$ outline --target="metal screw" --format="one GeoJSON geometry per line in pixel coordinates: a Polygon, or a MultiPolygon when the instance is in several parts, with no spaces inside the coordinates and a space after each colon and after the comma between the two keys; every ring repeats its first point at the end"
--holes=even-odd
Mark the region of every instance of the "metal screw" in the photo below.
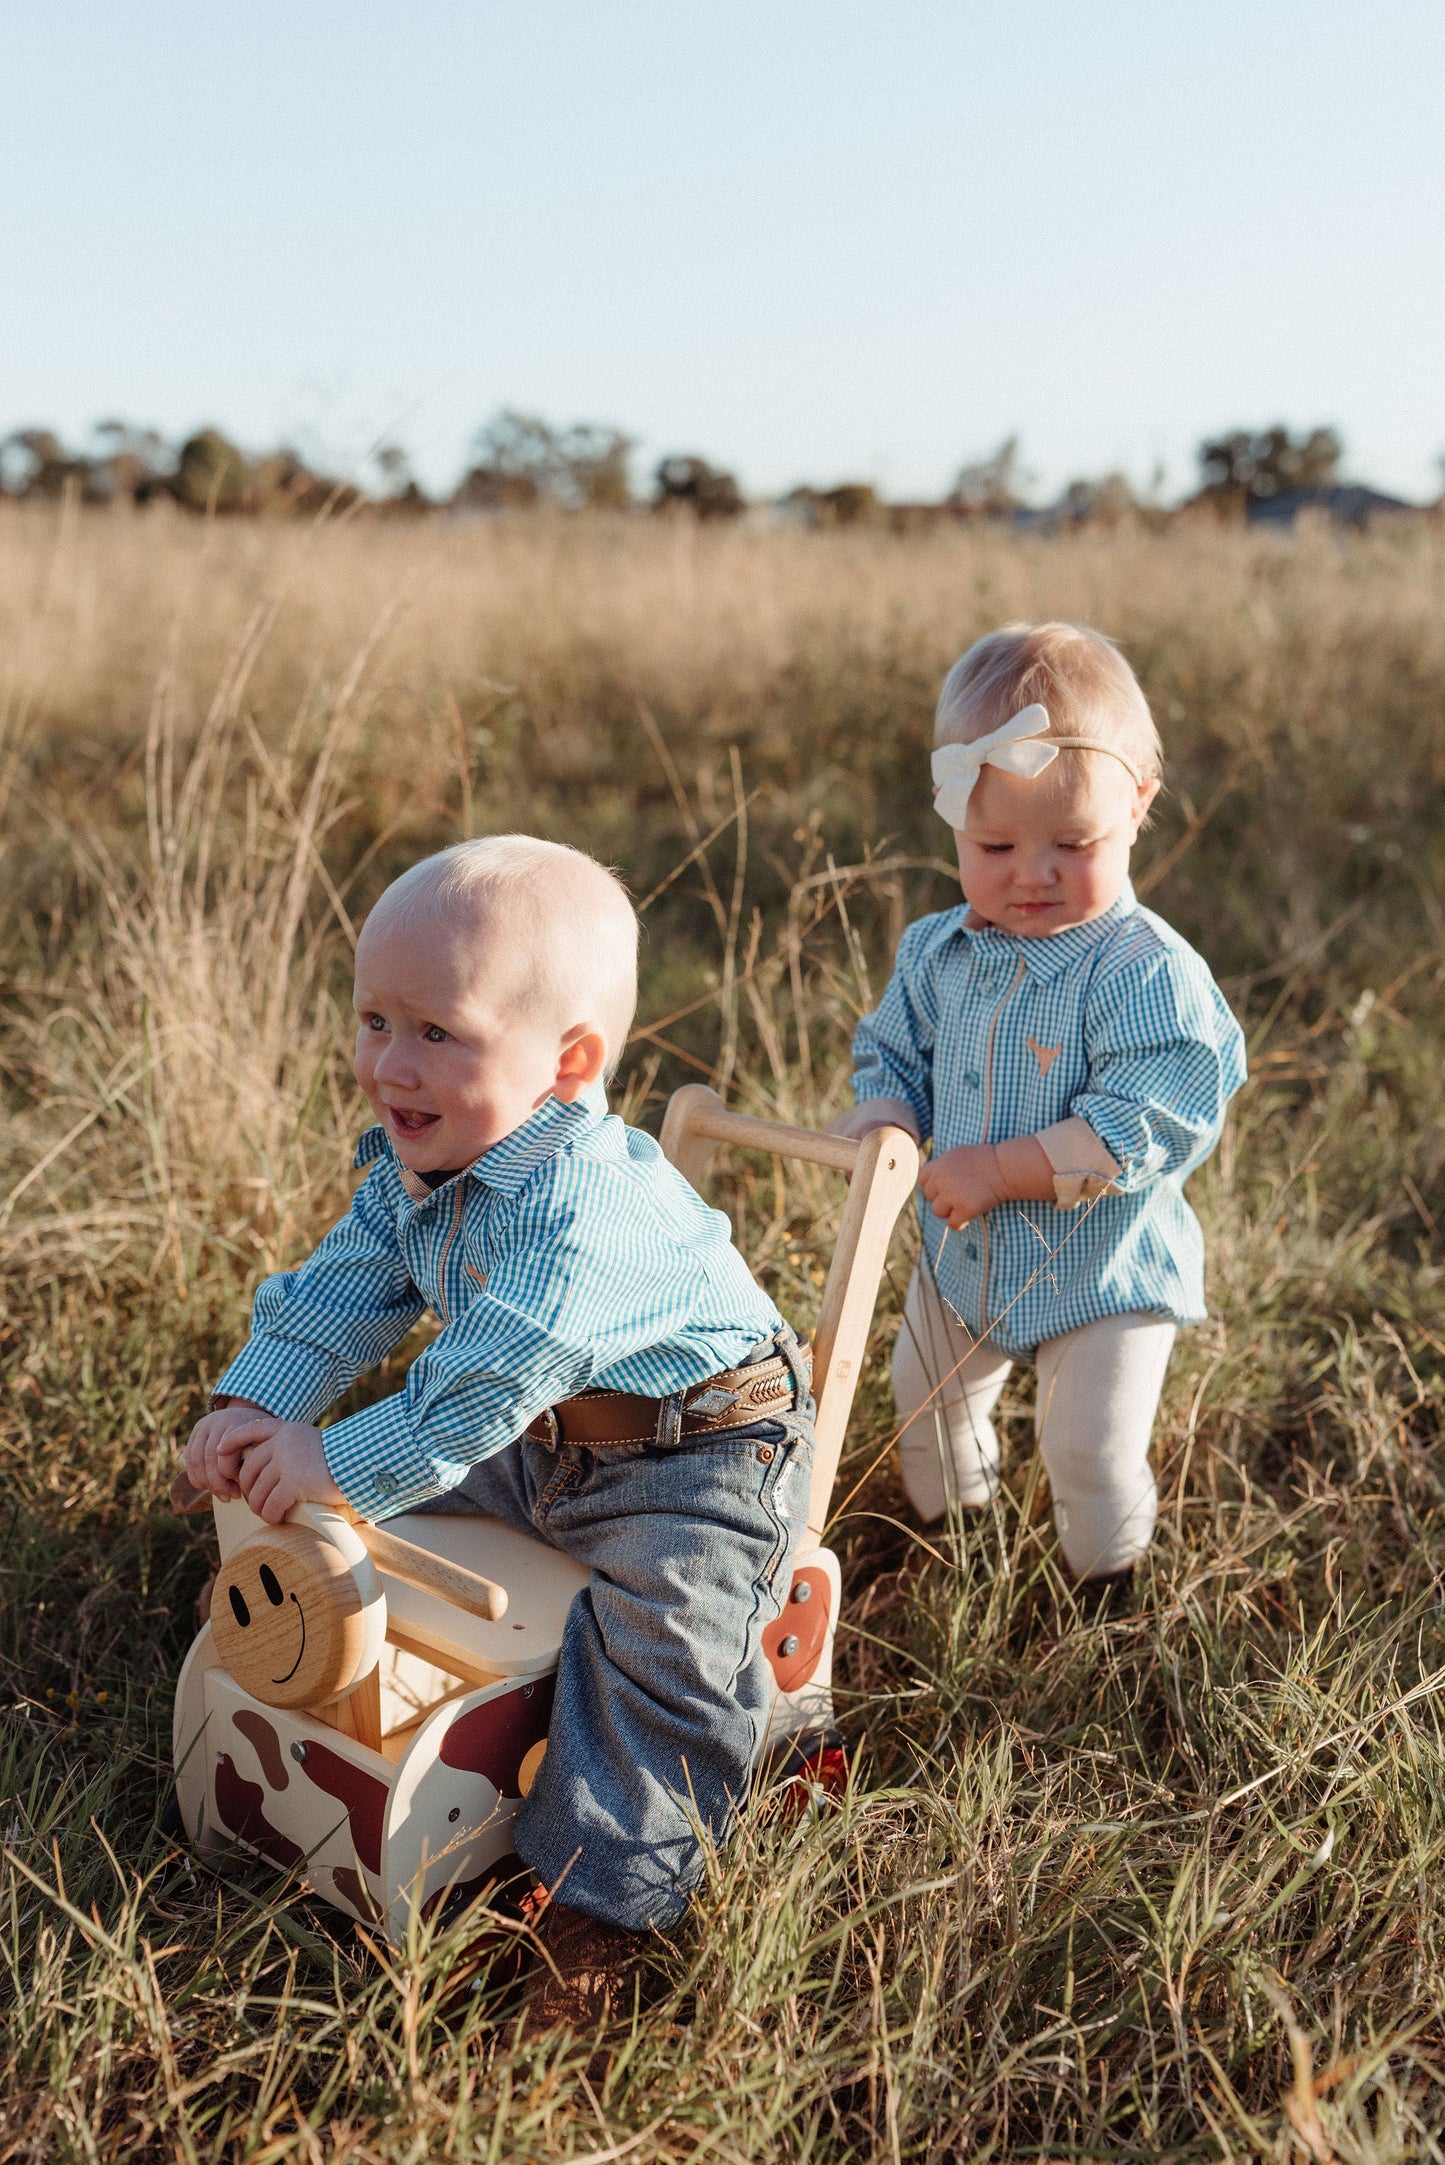
{"type": "Polygon", "coordinates": [[[301,1740],[293,1740],[289,1747],[290,1754],[294,1761],[304,1765],[307,1757],[307,1747],[305,1742],[301,1740]]]}
{"type": "Polygon", "coordinates": [[[806,1602],[811,1598],[813,1589],[810,1582],[806,1580],[800,1580],[792,1589],[791,1599],[795,1602],[800,1603],[806,1602]]]}
{"type": "Polygon", "coordinates": [[[770,1463],[775,1455],[772,1445],[764,1444],[759,1447],[757,1454],[758,1461],[764,1464],[770,1463]]]}
{"type": "Polygon", "coordinates": [[[460,1818],[461,1808],[457,1806],[450,1809],[448,1816],[449,1823],[454,1823],[460,1818]]]}
{"type": "Polygon", "coordinates": [[[797,1636],[789,1634],[780,1642],[779,1653],[782,1658],[790,1658],[798,1653],[800,1641],[797,1636]]]}

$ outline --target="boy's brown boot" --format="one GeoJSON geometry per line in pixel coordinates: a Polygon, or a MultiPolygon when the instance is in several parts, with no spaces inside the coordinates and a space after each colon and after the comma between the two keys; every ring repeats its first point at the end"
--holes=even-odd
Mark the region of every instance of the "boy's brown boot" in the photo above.
{"type": "Polygon", "coordinates": [[[583,2035],[608,2018],[629,2016],[642,1969],[647,1936],[612,1925],[564,1903],[533,1897],[532,1925],[542,1952],[535,1978],[527,1997],[528,2029],[568,2028],[583,2035]]]}

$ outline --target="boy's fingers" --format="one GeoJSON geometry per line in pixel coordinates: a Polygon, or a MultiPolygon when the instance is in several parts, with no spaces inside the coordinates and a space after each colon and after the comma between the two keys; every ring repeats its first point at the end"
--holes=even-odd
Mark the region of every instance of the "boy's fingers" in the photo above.
{"type": "Polygon", "coordinates": [[[283,1523],[291,1501],[287,1486],[277,1466],[268,1462],[259,1471],[249,1493],[248,1500],[252,1510],[269,1524],[283,1523]]]}
{"type": "Polygon", "coordinates": [[[257,1413],[229,1425],[217,1438],[217,1448],[230,1458],[237,1459],[250,1447],[268,1440],[281,1424],[271,1415],[257,1413]]]}
{"type": "Polygon", "coordinates": [[[237,1482],[238,1462],[234,1459],[228,1460],[222,1451],[219,1443],[213,1443],[208,1447],[206,1460],[208,1483],[216,1494],[229,1498],[234,1498],[243,1493],[237,1482]]]}

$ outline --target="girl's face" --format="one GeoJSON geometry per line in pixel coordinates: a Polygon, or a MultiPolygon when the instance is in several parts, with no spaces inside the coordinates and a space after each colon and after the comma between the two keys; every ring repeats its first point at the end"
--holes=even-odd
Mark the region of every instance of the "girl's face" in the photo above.
{"type": "Polygon", "coordinates": [[[1138,785],[1117,759],[1088,752],[1061,755],[1039,777],[1020,777],[990,766],[982,767],[970,798],[965,828],[954,832],[963,894],[977,915],[1000,929],[1027,937],[1043,937],[1104,915],[1118,899],[1127,880],[1130,850],[1159,786],[1157,780],[1138,785]]]}

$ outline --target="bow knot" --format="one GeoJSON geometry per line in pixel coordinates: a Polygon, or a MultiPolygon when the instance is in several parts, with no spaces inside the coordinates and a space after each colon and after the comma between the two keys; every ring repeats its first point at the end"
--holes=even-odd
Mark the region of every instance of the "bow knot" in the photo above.
{"type": "Polygon", "coordinates": [[[931,763],[937,812],[956,830],[964,827],[969,799],[984,764],[1027,778],[1037,777],[1058,757],[1059,745],[1037,741],[1050,727],[1049,711],[1037,702],[1017,712],[997,729],[968,743],[951,743],[934,750],[931,763]]]}
{"type": "Polygon", "coordinates": [[[968,743],[951,743],[940,747],[931,754],[936,810],[956,831],[964,827],[969,800],[982,767],[987,764],[1025,778],[1037,777],[1066,749],[1080,749],[1103,753],[1123,765],[1137,787],[1144,787],[1144,774],[1124,752],[1095,738],[1066,734],[1044,742],[1038,741],[1051,726],[1048,711],[1041,703],[1034,703],[1021,710],[995,730],[968,743]]]}

